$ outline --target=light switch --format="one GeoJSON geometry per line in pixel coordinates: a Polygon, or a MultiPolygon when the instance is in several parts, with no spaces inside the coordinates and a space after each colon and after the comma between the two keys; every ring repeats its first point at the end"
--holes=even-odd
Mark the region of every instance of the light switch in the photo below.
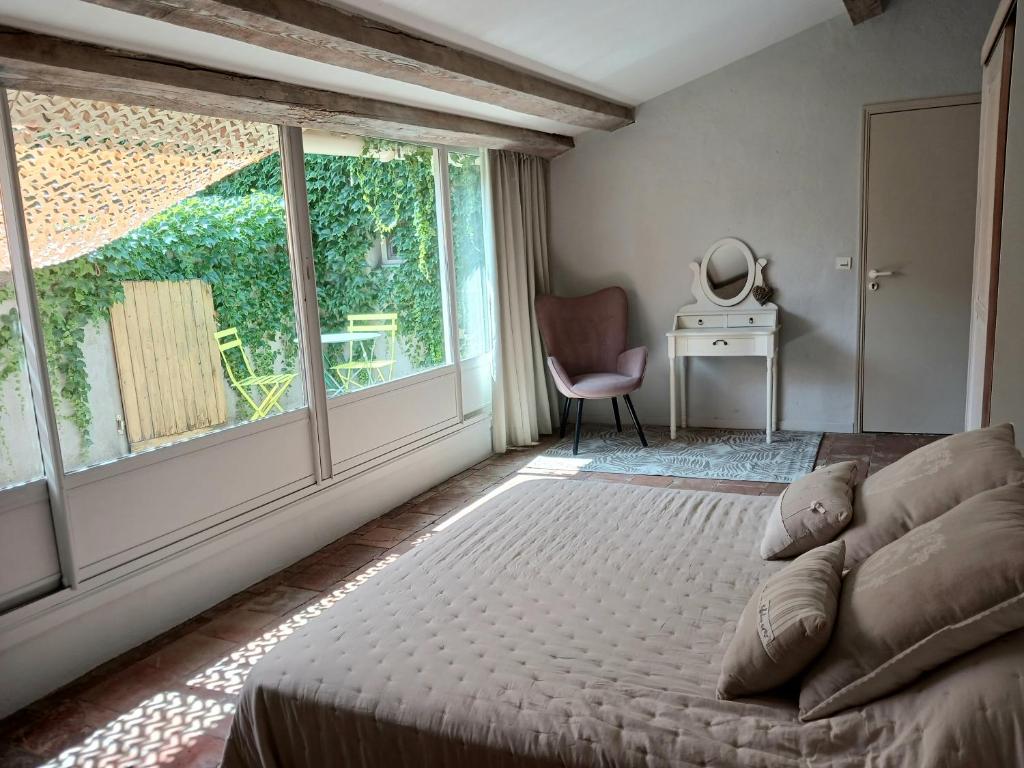
{"type": "Polygon", "coordinates": [[[838,270],[849,271],[852,269],[852,257],[846,256],[836,257],[836,264],[835,268],[838,270]]]}

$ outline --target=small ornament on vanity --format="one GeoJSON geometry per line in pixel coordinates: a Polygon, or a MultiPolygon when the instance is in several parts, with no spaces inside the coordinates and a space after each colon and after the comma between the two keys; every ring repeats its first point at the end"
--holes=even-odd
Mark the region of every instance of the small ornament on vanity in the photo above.
{"type": "Polygon", "coordinates": [[[763,306],[769,302],[773,295],[773,290],[770,285],[766,284],[762,285],[755,285],[751,291],[751,295],[759,305],[763,306]]]}

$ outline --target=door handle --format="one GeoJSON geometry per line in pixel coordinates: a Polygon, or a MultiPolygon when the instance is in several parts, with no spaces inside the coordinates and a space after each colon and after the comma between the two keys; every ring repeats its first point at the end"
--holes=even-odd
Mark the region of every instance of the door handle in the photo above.
{"type": "Polygon", "coordinates": [[[893,271],[881,271],[874,269],[868,271],[868,276],[872,281],[880,277],[886,277],[894,275],[893,271]]]}

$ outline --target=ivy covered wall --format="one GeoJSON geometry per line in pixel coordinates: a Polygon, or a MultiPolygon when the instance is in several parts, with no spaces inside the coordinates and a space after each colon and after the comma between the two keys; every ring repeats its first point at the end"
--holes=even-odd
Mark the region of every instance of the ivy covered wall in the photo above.
{"type": "MultiPolygon", "coordinates": [[[[295,326],[279,157],[273,154],[156,215],[139,228],[87,255],[35,272],[53,390],[61,410],[81,433],[83,447],[88,448],[93,417],[89,396],[91,384],[84,348],[89,325],[108,323],[110,306],[123,298],[121,283],[127,280],[172,280],[201,279],[211,284],[219,327],[237,327],[255,368],[265,370],[288,365],[296,355],[295,326]]],[[[322,330],[344,330],[348,314],[366,312],[398,312],[401,349],[417,369],[437,365],[444,361],[444,346],[432,151],[401,146],[400,159],[382,163],[369,153],[386,147],[383,142],[369,142],[364,157],[308,155],[306,168],[322,330]],[[399,265],[375,268],[367,263],[366,254],[378,236],[386,235],[399,265]]],[[[23,351],[15,332],[16,315],[12,310],[0,316],[0,387],[18,371],[23,351]]],[[[0,303],[13,297],[10,285],[0,288],[0,303]]]]}

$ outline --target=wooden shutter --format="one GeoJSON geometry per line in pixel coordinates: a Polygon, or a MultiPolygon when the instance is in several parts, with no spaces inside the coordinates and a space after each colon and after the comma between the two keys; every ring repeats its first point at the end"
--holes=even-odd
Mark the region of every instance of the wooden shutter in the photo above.
{"type": "Polygon", "coordinates": [[[111,327],[128,438],[133,451],[167,442],[169,438],[205,431],[224,423],[228,417],[220,355],[214,334],[217,330],[211,287],[201,280],[182,281],[132,281],[123,283],[125,302],[111,307],[111,327]]]}

